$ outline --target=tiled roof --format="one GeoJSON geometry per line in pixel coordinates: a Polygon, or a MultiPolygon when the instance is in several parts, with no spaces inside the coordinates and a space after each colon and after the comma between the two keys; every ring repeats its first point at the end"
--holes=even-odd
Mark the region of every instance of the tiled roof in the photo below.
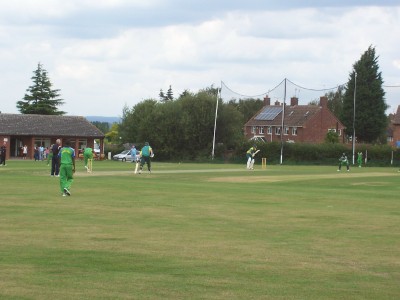
{"type": "MultiPolygon", "coordinates": [[[[295,106],[286,106],[285,109],[285,119],[284,117],[285,126],[297,127],[301,127],[305,124],[307,120],[311,118],[316,114],[322,109],[320,106],[312,105],[297,105],[295,106]]],[[[260,125],[265,126],[281,126],[282,118],[282,112],[277,115],[273,120],[255,120],[255,119],[261,110],[253,116],[246,124],[246,126],[256,126],[260,125]]],[[[282,107],[280,106],[269,106],[272,107],[282,107]]]]}
{"type": "Polygon", "coordinates": [[[0,113],[0,135],[15,135],[19,136],[26,135],[42,136],[69,137],[85,137],[104,138],[104,134],[99,129],[89,122],[86,118],[78,116],[68,116],[46,115],[24,114],[8,114],[0,113]]]}

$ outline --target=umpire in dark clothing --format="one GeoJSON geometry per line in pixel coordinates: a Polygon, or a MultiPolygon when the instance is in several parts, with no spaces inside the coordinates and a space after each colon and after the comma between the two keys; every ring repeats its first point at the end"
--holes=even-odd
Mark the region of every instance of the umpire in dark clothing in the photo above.
{"type": "Polygon", "coordinates": [[[61,140],[59,139],[57,139],[55,144],[52,146],[51,150],[53,154],[52,161],[51,172],[51,176],[59,176],[59,167],[60,169],[59,163],[59,159],[58,155],[61,148],[61,140]]]}
{"type": "Polygon", "coordinates": [[[5,166],[6,164],[6,158],[7,144],[5,141],[2,146],[0,148],[0,164],[1,166],[5,166]]]}

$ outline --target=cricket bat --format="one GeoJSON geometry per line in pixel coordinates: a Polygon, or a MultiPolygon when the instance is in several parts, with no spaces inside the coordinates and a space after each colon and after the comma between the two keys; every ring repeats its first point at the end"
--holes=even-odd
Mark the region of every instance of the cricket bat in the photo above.
{"type": "Polygon", "coordinates": [[[259,151],[260,153],[260,150],[257,150],[252,156],[254,157],[259,151]]]}

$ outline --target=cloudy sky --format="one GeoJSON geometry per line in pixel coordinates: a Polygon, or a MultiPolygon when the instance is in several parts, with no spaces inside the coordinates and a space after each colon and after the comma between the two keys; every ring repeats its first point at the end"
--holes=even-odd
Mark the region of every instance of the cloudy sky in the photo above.
{"type": "MultiPolygon", "coordinates": [[[[347,83],[353,66],[370,45],[375,47],[386,90],[386,101],[391,107],[387,112],[394,112],[400,104],[400,88],[391,86],[400,86],[400,4],[399,0],[351,1],[323,1],[209,0],[15,0],[2,2],[0,13],[0,110],[4,113],[18,113],[16,102],[22,99],[27,89],[32,83],[31,77],[39,61],[48,72],[53,88],[60,89],[65,103],[60,109],[71,115],[121,116],[124,105],[131,107],[142,100],[150,98],[157,99],[161,88],[166,92],[171,84],[175,97],[187,89],[193,92],[212,85],[219,87],[222,82],[234,91],[243,95],[258,95],[270,90],[286,78],[303,87],[314,89],[322,89],[347,83]]],[[[300,104],[306,104],[311,99],[303,99],[299,93],[300,104]]]]}

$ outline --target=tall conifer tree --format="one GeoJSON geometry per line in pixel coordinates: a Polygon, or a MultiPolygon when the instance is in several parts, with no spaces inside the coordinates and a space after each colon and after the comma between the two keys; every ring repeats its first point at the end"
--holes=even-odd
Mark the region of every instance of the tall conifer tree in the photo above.
{"type": "Polygon", "coordinates": [[[375,48],[370,46],[361,57],[353,66],[343,99],[343,107],[341,120],[346,127],[346,132],[348,136],[353,136],[353,120],[357,142],[364,142],[369,143],[376,142],[384,134],[387,127],[387,119],[385,112],[388,107],[385,101],[385,93],[382,87],[383,82],[381,74],[379,70],[378,59],[375,52],[375,48]],[[354,105],[355,107],[355,118],[354,115],[354,105]]]}
{"type": "Polygon", "coordinates": [[[55,115],[62,115],[66,112],[58,110],[58,106],[64,104],[63,99],[57,98],[60,96],[59,89],[52,89],[52,85],[45,69],[43,69],[42,65],[39,63],[37,68],[34,72],[34,76],[32,77],[33,85],[29,87],[26,91],[27,92],[22,100],[17,102],[17,107],[19,111],[23,114],[32,114],[55,115]]]}

